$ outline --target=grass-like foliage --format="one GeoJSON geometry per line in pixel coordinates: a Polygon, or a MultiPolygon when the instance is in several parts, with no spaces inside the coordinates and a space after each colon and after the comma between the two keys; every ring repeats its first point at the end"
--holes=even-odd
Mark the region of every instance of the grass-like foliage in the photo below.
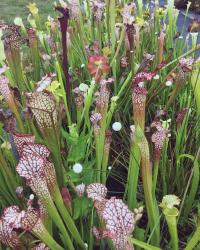
{"type": "MultiPolygon", "coordinates": [[[[28,5],[29,12],[28,25],[18,18],[12,23],[0,22],[0,206],[2,210],[0,220],[0,249],[70,250],[81,249],[151,250],[168,249],[176,250],[180,249],[191,250],[200,248],[200,226],[199,222],[200,210],[199,196],[200,112],[200,61],[196,55],[200,47],[197,43],[200,21],[196,19],[190,23],[187,34],[177,29],[178,10],[174,6],[174,0],[168,0],[166,7],[160,7],[157,2],[139,0],[135,1],[115,0],[70,0],[66,2],[60,0],[44,23],[40,17],[40,11],[34,2],[28,5]]],[[[186,12],[186,17],[190,6],[189,2],[186,12]]]]}

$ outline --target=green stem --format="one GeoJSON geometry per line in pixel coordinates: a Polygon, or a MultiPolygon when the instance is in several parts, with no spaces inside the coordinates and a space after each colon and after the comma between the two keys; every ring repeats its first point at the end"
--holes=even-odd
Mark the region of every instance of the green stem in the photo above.
{"type": "Polygon", "coordinates": [[[62,77],[62,73],[60,65],[58,61],[56,61],[55,64],[55,66],[57,73],[58,80],[61,86],[62,91],[62,95],[65,107],[66,114],[67,118],[68,125],[69,127],[72,123],[70,114],[68,106],[66,97],[66,93],[62,77]]]}
{"type": "Polygon", "coordinates": [[[137,195],[138,181],[140,162],[141,158],[140,151],[139,147],[134,143],[132,143],[131,148],[129,163],[128,174],[128,207],[131,209],[137,207],[137,195]]]}
{"type": "Polygon", "coordinates": [[[157,182],[158,175],[159,165],[159,160],[155,160],[153,167],[153,194],[155,194],[157,182]]]}
{"type": "MultiPolygon", "coordinates": [[[[89,236],[89,250],[93,250],[94,243],[94,239],[93,235],[92,230],[88,230],[90,231],[89,236]]],[[[94,224],[93,222],[94,222],[93,218],[93,214],[94,210],[92,209],[90,217],[90,228],[92,228],[94,224]]]]}
{"type": "Polygon", "coordinates": [[[129,240],[131,243],[140,247],[143,249],[148,250],[161,250],[161,248],[155,247],[141,241],[133,238],[130,238],[129,240]]]}
{"type": "Polygon", "coordinates": [[[184,250],[193,250],[194,248],[200,240],[200,226],[198,226],[193,236],[192,237],[184,250]]]}
{"type": "MultiPolygon", "coordinates": [[[[100,127],[99,142],[99,152],[98,150],[99,156],[99,167],[100,171],[99,172],[100,176],[103,177],[102,170],[103,157],[104,151],[105,138],[106,124],[106,120],[107,108],[106,111],[103,116],[102,120],[100,122],[100,127]]],[[[101,180],[103,178],[100,178],[100,179],[101,180]]]]}
{"type": "Polygon", "coordinates": [[[43,241],[41,242],[44,242],[50,249],[57,250],[63,250],[65,249],[61,247],[51,236],[48,232],[45,227],[43,227],[42,232],[43,233],[34,232],[34,228],[33,231],[33,232],[36,236],[37,237],[43,241]]]}
{"type": "Polygon", "coordinates": [[[45,200],[45,204],[49,213],[50,216],[59,229],[63,236],[63,243],[66,245],[67,249],[71,250],[75,250],[72,243],[68,233],[64,225],[62,220],[61,219],[59,214],[52,200],[48,200],[47,203],[45,200]]]}
{"type": "Polygon", "coordinates": [[[25,131],[24,124],[22,120],[18,110],[16,106],[13,105],[11,108],[11,109],[14,114],[18,124],[20,131],[20,132],[24,133],[25,131]]]}
{"type": "Polygon", "coordinates": [[[102,164],[102,183],[105,184],[106,184],[107,176],[107,169],[109,156],[110,148],[110,146],[108,146],[109,148],[107,148],[107,145],[106,146],[105,144],[104,149],[102,164]]]}
{"type": "Polygon", "coordinates": [[[137,0],[138,4],[138,9],[139,17],[142,17],[143,11],[143,1],[141,0],[137,0]]]}
{"type": "Polygon", "coordinates": [[[169,48],[172,48],[173,46],[173,41],[174,27],[173,20],[174,22],[173,18],[174,8],[174,0],[168,0],[168,5],[167,9],[168,13],[168,35],[169,33],[168,42],[169,48]]]}
{"type": "Polygon", "coordinates": [[[55,190],[54,200],[59,211],[68,229],[71,233],[73,237],[79,245],[83,248],[85,248],[84,242],[83,241],[77,229],[75,224],[68,211],[63,202],[60,192],[58,188],[55,190]]]}
{"type": "Polygon", "coordinates": [[[179,219],[182,209],[184,209],[183,212],[183,218],[187,219],[188,215],[191,210],[192,207],[195,200],[195,197],[197,193],[199,185],[200,175],[198,160],[199,155],[197,154],[196,158],[191,155],[185,154],[183,154],[179,156],[177,160],[178,164],[180,162],[181,158],[188,158],[193,161],[193,168],[191,172],[189,180],[184,193],[182,201],[179,215],[178,219],[179,219]],[[190,185],[190,192],[189,190],[188,196],[187,193],[189,188],[190,185]],[[186,199],[186,194],[187,196],[187,198],[186,199]]]}

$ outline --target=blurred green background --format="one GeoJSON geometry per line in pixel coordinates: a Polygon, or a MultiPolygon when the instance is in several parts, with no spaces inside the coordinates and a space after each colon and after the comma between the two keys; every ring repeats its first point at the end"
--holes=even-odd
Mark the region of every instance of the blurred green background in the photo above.
{"type": "Polygon", "coordinates": [[[13,21],[14,18],[18,16],[22,17],[25,23],[28,15],[28,11],[27,6],[30,2],[31,3],[35,2],[39,8],[39,12],[42,19],[45,20],[47,16],[53,14],[54,12],[54,8],[53,6],[54,0],[31,0],[33,1],[27,0],[0,0],[0,20],[8,21],[9,22],[13,21]]]}

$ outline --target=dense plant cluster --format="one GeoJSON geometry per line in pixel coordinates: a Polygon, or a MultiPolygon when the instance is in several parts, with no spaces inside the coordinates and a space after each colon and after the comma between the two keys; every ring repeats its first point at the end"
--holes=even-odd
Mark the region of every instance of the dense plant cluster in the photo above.
{"type": "MultiPolygon", "coordinates": [[[[16,18],[13,24],[0,23],[0,205],[2,210],[0,220],[0,249],[28,249],[37,250],[112,249],[120,250],[147,249],[151,250],[166,249],[200,249],[200,235],[199,170],[200,138],[200,62],[197,55],[200,47],[197,43],[200,21],[196,19],[189,25],[186,37],[183,30],[178,30],[176,24],[179,12],[174,6],[174,0],[168,0],[166,7],[160,7],[157,2],[105,0],[70,0],[65,2],[60,0],[45,23],[41,22],[39,11],[35,3],[28,4],[29,11],[28,24],[24,24],[21,18],[16,18]]],[[[188,2],[186,16],[190,7],[188,2]]]]}

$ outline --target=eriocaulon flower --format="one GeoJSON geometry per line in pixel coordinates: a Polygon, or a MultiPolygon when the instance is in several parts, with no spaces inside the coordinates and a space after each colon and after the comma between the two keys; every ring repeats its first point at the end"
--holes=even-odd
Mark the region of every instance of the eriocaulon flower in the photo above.
{"type": "Polygon", "coordinates": [[[117,132],[118,130],[119,132],[122,128],[122,124],[119,122],[114,122],[112,125],[112,129],[117,132]]]}
{"type": "Polygon", "coordinates": [[[83,166],[79,163],[77,163],[73,165],[73,169],[74,173],[77,173],[78,174],[82,172],[83,168],[83,166]]]}

